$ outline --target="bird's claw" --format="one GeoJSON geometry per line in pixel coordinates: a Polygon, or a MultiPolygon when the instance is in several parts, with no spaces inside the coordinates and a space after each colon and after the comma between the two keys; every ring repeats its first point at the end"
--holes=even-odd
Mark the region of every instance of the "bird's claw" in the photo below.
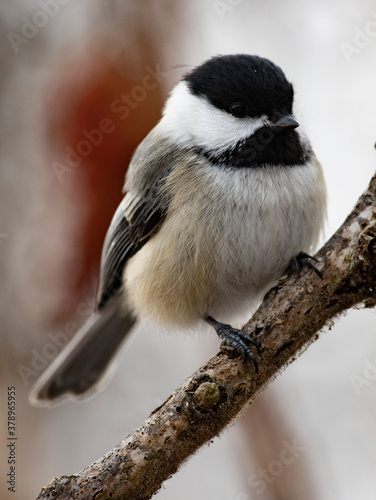
{"type": "Polygon", "coordinates": [[[258,363],[254,354],[250,346],[256,347],[258,354],[260,353],[259,345],[247,334],[244,331],[231,327],[231,325],[221,323],[208,317],[209,322],[215,329],[222,342],[221,341],[221,346],[229,347],[239,354],[244,362],[248,361],[252,361],[257,372],[258,368],[258,363]]]}
{"type": "Polygon", "coordinates": [[[293,275],[291,274],[296,274],[300,275],[301,270],[305,267],[312,269],[322,280],[323,276],[320,271],[312,261],[318,262],[318,259],[313,256],[311,256],[305,252],[300,252],[297,256],[292,258],[290,263],[284,274],[288,276],[293,275]]]}

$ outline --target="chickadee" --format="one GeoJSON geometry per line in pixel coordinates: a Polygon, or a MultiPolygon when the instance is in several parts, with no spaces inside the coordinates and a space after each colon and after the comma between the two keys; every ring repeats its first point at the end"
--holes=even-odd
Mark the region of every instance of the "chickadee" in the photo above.
{"type": "Polygon", "coordinates": [[[213,326],[224,344],[234,348],[243,358],[253,359],[252,342],[247,334],[227,324],[242,318],[279,279],[292,261],[294,265],[309,258],[308,253],[317,242],[323,223],[326,206],[326,189],[321,167],[293,113],[294,89],[281,69],[266,58],[248,55],[228,55],[213,57],[185,75],[169,96],[161,120],[136,149],[128,170],[124,190],[126,194],[115,213],[105,239],[102,256],[96,312],[38,380],[29,397],[33,403],[46,403],[66,397],[81,397],[92,393],[105,385],[111,363],[138,318],[149,319],[166,330],[199,329],[205,322],[213,326]]]}

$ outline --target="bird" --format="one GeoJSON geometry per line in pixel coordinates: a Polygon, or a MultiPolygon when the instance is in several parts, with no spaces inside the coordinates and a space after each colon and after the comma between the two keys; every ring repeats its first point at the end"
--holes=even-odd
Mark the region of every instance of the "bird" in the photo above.
{"type": "Polygon", "coordinates": [[[326,210],[326,189],[322,168],[294,111],[294,87],[280,67],[266,58],[248,54],[214,55],[185,74],[169,95],[160,120],[139,145],[130,162],[126,175],[123,198],[113,217],[103,245],[95,312],[36,382],[29,397],[32,404],[48,405],[70,398],[82,399],[90,396],[107,385],[125,341],[137,321],[144,320],[166,331],[199,330],[208,324],[216,331],[223,345],[230,347],[246,361],[251,360],[257,366],[255,343],[241,328],[241,322],[288,269],[298,270],[307,265],[318,271],[310,256],[322,233],[326,210]]]}

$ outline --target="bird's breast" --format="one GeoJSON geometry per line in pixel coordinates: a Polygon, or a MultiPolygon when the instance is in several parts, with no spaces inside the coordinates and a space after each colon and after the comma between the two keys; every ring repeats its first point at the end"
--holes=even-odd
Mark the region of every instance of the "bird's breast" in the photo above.
{"type": "Polygon", "coordinates": [[[312,163],[303,167],[276,167],[252,169],[226,169],[205,164],[189,169],[177,167],[171,174],[166,186],[171,201],[166,219],[160,230],[131,260],[126,269],[126,284],[133,307],[139,314],[153,317],[166,326],[177,325],[185,327],[210,314],[223,321],[229,321],[267,290],[281,275],[293,256],[302,250],[308,251],[317,238],[322,220],[318,183],[319,177],[316,164],[312,163]]]}

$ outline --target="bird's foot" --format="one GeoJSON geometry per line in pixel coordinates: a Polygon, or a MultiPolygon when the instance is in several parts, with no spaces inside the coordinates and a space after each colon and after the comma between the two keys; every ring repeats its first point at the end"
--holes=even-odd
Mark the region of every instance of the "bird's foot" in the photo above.
{"type": "Polygon", "coordinates": [[[319,261],[316,258],[304,252],[300,252],[297,256],[292,258],[290,263],[284,274],[288,276],[295,274],[299,274],[303,268],[307,267],[311,269],[323,280],[323,276],[314,263],[319,261]]]}
{"type": "Polygon", "coordinates": [[[253,361],[257,372],[258,369],[258,364],[255,356],[250,346],[255,347],[259,353],[259,348],[255,341],[247,334],[244,331],[234,328],[227,324],[221,323],[209,316],[205,320],[212,326],[213,326],[219,337],[222,341],[220,345],[230,347],[236,351],[241,357],[243,361],[253,361]]]}

